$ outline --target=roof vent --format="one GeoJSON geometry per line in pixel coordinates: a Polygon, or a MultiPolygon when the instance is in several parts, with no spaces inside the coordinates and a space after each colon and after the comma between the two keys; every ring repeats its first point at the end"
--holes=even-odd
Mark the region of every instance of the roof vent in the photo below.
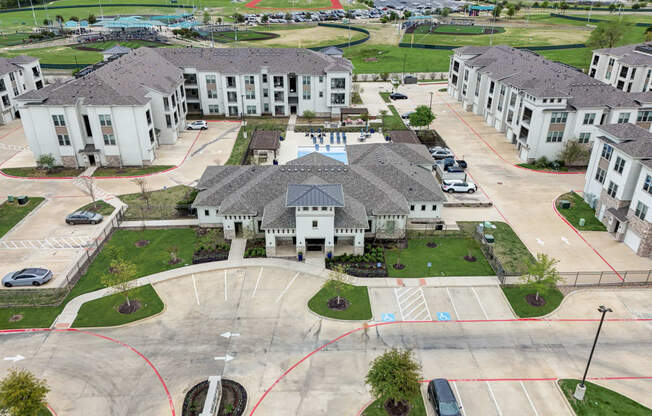
{"type": "Polygon", "coordinates": [[[280,170],[282,172],[286,171],[285,170],[285,168],[281,167],[280,170]]]}

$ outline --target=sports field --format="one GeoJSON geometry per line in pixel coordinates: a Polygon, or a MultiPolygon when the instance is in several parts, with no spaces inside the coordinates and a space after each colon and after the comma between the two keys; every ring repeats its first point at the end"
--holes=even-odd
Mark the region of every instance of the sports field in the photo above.
{"type": "MultiPolygon", "coordinates": [[[[247,42],[245,45],[255,47],[317,47],[352,42],[364,38],[366,35],[360,32],[340,28],[312,25],[303,25],[294,30],[284,30],[274,31],[274,25],[272,25],[269,30],[265,30],[265,33],[274,33],[279,36],[272,39],[247,42]]],[[[258,30],[257,26],[254,30],[258,30]]]]}
{"type": "MultiPolygon", "coordinates": [[[[484,33],[485,28],[484,26],[452,25],[448,25],[444,24],[436,27],[433,31],[433,33],[449,33],[472,34],[480,34],[484,33]]],[[[422,26],[419,29],[423,28],[427,31],[421,33],[427,33],[428,26],[422,26]]],[[[415,33],[418,31],[416,29],[415,33]]]]}

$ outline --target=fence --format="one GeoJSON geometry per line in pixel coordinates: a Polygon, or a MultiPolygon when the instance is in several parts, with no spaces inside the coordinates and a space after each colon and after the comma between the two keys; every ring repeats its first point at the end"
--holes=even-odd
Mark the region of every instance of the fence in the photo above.
{"type": "MultiPolygon", "coordinates": [[[[584,21],[592,23],[608,22],[609,20],[590,18],[586,18],[575,16],[569,16],[560,14],[550,13],[551,17],[563,18],[564,19],[576,21],[584,21]]],[[[652,26],[652,23],[637,22],[633,25],[641,27],[647,27],[652,26]]],[[[600,10],[598,9],[594,8],[594,10],[600,10]]],[[[640,11],[638,10],[631,10],[634,11],[640,11]]],[[[639,10],[642,11],[644,10],[639,10]]]]}
{"type": "Polygon", "coordinates": [[[325,48],[330,47],[343,48],[357,45],[361,44],[365,42],[370,38],[370,34],[368,30],[362,28],[340,24],[328,23],[323,23],[319,22],[318,26],[346,29],[359,32],[366,34],[364,38],[357,40],[349,42],[331,45],[326,45],[317,47],[307,48],[314,51],[318,51],[325,48]]]}
{"type": "MultiPolygon", "coordinates": [[[[583,48],[587,46],[584,44],[566,44],[562,45],[552,45],[530,46],[518,46],[514,48],[519,49],[525,49],[533,51],[542,51],[553,50],[572,49],[583,48]]],[[[398,46],[402,48],[418,48],[422,49],[445,50],[452,50],[461,47],[461,45],[433,45],[429,44],[407,43],[401,42],[398,46]]]]}
{"type": "Polygon", "coordinates": [[[93,241],[90,246],[85,249],[80,259],[67,271],[65,276],[66,282],[64,286],[56,288],[22,289],[0,290],[0,308],[24,307],[27,306],[57,306],[61,304],[71,290],[84,274],[103,246],[122,220],[127,207],[123,206],[93,241]]]}
{"type": "MultiPolygon", "coordinates": [[[[601,271],[591,272],[587,271],[571,272],[563,272],[559,273],[563,280],[557,286],[566,287],[579,287],[602,286],[625,286],[646,285],[652,283],[652,270],[641,270],[637,271],[601,271]]],[[[521,283],[520,276],[508,275],[498,276],[502,284],[514,284],[521,283]]]]}
{"type": "Polygon", "coordinates": [[[36,11],[60,9],[82,8],[119,7],[140,7],[173,8],[184,8],[193,9],[195,6],[176,4],[172,5],[160,4],[151,4],[147,3],[141,4],[128,4],[123,3],[109,4],[103,4],[105,5],[99,4],[73,5],[65,6],[47,6],[30,7],[6,9],[0,10],[0,13],[6,13],[26,11],[30,11],[34,10],[36,11]]]}

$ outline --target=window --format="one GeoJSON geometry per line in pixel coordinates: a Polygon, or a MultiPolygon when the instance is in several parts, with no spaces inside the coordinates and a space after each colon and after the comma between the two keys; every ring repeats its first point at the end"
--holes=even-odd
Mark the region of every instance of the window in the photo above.
{"type": "Polygon", "coordinates": [[[116,143],[115,138],[113,134],[103,134],[104,144],[107,145],[116,145],[116,143]]]}
{"type": "Polygon", "coordinates": [[[265,113],[269,113],[270,109],[269,110],[269,105],[268,103],[264,103],[263,106],[263,112],[265,113]]]}
{"type": "Polygon", "coordinates": [[[324,76],[319,76],[319,83],[323,83],[324,80],[324,76]]]}
{"type": "Polygon", "coordinates": [[[10,79],[11,81],[15,81],[15,76],[13,72],[11,72],[9,73],[10,79]]]}
{"type": "Polygon", "coordinates": [[[591,134],[587,132],[584,132],[579,134],[579,138],[578,142],[582,144],[585,144],[589,142],[591,134]]]}
{"type": "Polygon", "coordinates": [[[493,94],[495,86],[494,80],[490,82],[489,94],[493,94]]]}
{"type": "Polygon", "coordinates": [[[150,123],[151,125],[152,121],[151,114],[149,110],[146,110],[146,119],[149,125],[150,123]]]}
{"type": "Polygon", "coordinates": [[[166,114],[165,116],[166,122],[167,127],[171,127],[172,126],[171,119],[170,115],[166,114]]]}
{"type": "Polygon", "coordinates": [[[568,113],[566,112],[553,112],[551,116],[551,123],[559,124],[566,123],[568,113]]]}
{"type": "Polygon", "coordinates": [[[328,207],[324,207],[326,206],[322,207],[321,208],[322,211],[327,211],[328,209],[328,207]]]}
{"type": "Polygon", "coordinates": [[[207,75],[205,78],[206,83],[209,84],[216,84],[216,76],[214,75],[207,75]]]}
{"type": "Polygon", "coordinates": [[[236,78],[233,76],[229,76],[226,78],[227,84],[227,88],[235,88],[236,86],[236,78]]]}
{"type": "Polygon", "coordinates": [[[313,210],[311,211],[318,211],[318,207],[314,206],[310,208],[313,210]]]}
{"type": "Polygon", "coordinates": [[[112,124],[110,115],[104,115],[100,114],[99,117],[100,125],[103,126],[111,126],[112,124]]]}
{"type": "Polygon", "coordinates": [[[481,74],[478,73],[476,79],[475,89],[474,94],[477,97],[479,94],[480,87],[481,81],[481,74]]]}
{"type": "Polygon", "coordinates": [[[517,97],[516,93],[513,92],[510,96],[510,106],[514,106],[517,97]]]}
{"type": "Polygon", "coordinates": [[[345,94],[343,93],[333,93],[335,94],[331,94],[331,104],[339,105],[345,103],[345,94]]]}
{"type": "Polygon", "coordinates": [[[652,194],[652,176],[648,175],[647,174],[642,189],[651,194],[652,194]]]}
{"type": "Polygon", "coordinates": [[[644,204],[639,201],[636,208],[635,212],[635,216],[642,220],[646,220],[645,219],[647,212],[648,207],[644,204]]]}
{"type": "Polygon", "coordinates": [[[622,66],[621,69],[620,73],[620,77],[626,77],[629,68],[625,66],[622,66]]]}
{"type": "Polygon", "coordinates": [[[346,79],[344,78],[332,78],[331,81],[331,88],[334,89],[345,89],[346,85],[346,79]]]}
{"type": "Polygon", "coordinates": [[[268,81],[268,79],[267,74],[263,74],[262,77],[262,81],[263,83],[267,83],[268,81]]]}
{"type": "Polygon", "coordinates": [[[163,100],[164,104],[164,108],[165,110],[169,110],[169,101],[168,97],[164,97],[163,100]]]}
{"type": "Polygon", "coordinates": [[[512,123],[514,114],[514,112],[513,110],[509,110],[508,112],[507,119],[507,123],[512,123]]]}
{"type": "Polygon", "coordinates": [[[647,122],[652,121],[652,111],[648,111],[640,111],[637,116],[637,122],[647,122]]]}
{"type": "Polygon", "coordinates": [[[273,83],[275,88],[282,88],[284,85],[284,80],[283,76],[274,76],[273,79],[273,83]]]}
{"type": "Polygon", "coordinates": [[[608,188],[607,193],[610,197],[615,198],[618,190],[618,185],[611,181],[610,180],[608,188]]]}
{"type": "Polygon", "coordinates": [[[624,113],[620,113],[618,119],[617,123],[620,124],[624,123],[628,123],[630,118],[630,113],[628,112],[624,113]]]}
{"type": "Polygon", "coordinates": [[[257,113],[257,109],[255,105],[250,105],[246,106],[246,113],[250,115],[254,115],[257,113]]]}
{"type": "Polygon", "coordinates": [[[207,208],[205,211],[204,209],[204,215],[206,216],[210,216],[210,212],[207,208]]]}
{"type": "Polygon", "coordinates": [[[323,91],[319,91],[319,97],[322,98],[323,98],[323,91]]]}
{"type": "Polygon", "coordinates": [[[595,178],[599,183],[604,184],[605,176],[606,176],[606,172],[605,170],[598,167],[596,173],[595,178]]]}
{"type": "Polygon", "coordinates": [[[531,121],[532,111],[530,108],[525,107],[523,111],[522,120],[529,123],[531,121]]]}
{"type": "Polygon", "coordinates": [[[595,119],[596,115],[595,113],[588,113],[584,115],[583,125],[590,125],[594,124],[595,119]]]}
{"type": "Polygon", "coordinates": [[[65,123],[64,116],[62,115],[52,115],[52,118],[55,126],[63,126],[67,125],[65,123]]]}
{"type": "Polygon", "coordinates": [[[60,146],[70,146],[71,144],[69,137],[67,134],[59,134],[57,135],[58,141],[60,146]]]}
{"type": "Polygon", "coordinates": [[[302,79],[302,95],[304,100],[308,100],[311,99],[311,80],[310,76],[303,76],[302,79]]]}
{"type": "Polygon", "coordinates": [[[246,99],[255,99],[255,89],[254,76],[246,76],[244,77],[245,81],[245,90],[246,96],[245,94],[246,99]]]}
{"type": "Polygon", "coordinates": [[[604,143],[601,155],[604,159],[610,160],[612,155],[613,149],[610,145],[604,143]]]}
{"type": "Polygon", "coordinates": [[[550,142],[554,143],[561,142],[563,137],[563,132],[561,131],[551,131],[553,132],[548,132],[548,134],[546,138],[546,142],[550,143],[550,142]]]}
{"type": "Polygon", "coordinates": [[[283,102],[284,100],[284,93],[281,91],[276,91],[278,92],[274,92],[274,101],[279,102],[283,102]]]}
{"type": "Polygon", "coordinates": [[[415,210],[415,206],[414,205],[410,205],[410,211],[414,211],[415,210]]]}
{"type": "Polygon", "coordinates": [[[269,96],[269,93],[267,88],[264,88],[263,91],[263,97],[266,98],[269,96]]]}
{"type": "Polygon", "coordinates": [[[426,205],[422,205],[421,207],[421,211],[425,211],[426,209],[426,205]]]}
{"type": "Polygon", "coordinates": [[[208,107],[209,113],[215,114],[219,113],[219,106],[214,104],[209,104],[208,107]]]}
{"type": "Polygon", "coordinates": [[[437,205],[432,205],[432,211],[436,211],[437,209],[437,205]]]}
{"type": "Polygon", "coordinates": [[[599,55],[595,54],[597,55],[594,55],[593,60],[593,65],[597,64],[599,60],[599,55]]]}
{"type": "Polygon", "coordinates": [[[312,223],[312,228],[318,228],[318,222],[317,220],[313,220],[312,223]]]}
{"type": "MultiPolygon", "coordinates": [[[[218,98],[217,90],[215,89],[209,88],[211,89],[207,89],[207,97],[210,99],[214,99],[218,98]]],[[[227,94],[234,94],[236,93],[230,92],[227,94]]]]}
{"type": "Polygon", "coordinates": [[[625,160],[618,156],[616,159],[615,165],[614,166],[614,170],[621,174],[622,174],[625,164],[625,160]]]}
{"type": "Polygon", "coordinates": [[[228,102],[234,103],[232,102],[237,102],[237,93],[235,92],[228,92],[227,94],[227,98],[228,102]]]}

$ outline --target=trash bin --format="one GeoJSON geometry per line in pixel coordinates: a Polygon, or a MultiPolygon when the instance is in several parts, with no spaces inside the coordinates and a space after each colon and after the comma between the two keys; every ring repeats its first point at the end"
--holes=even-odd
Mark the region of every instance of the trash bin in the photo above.
{"type": "Polygon", "coordinates": [[[488,243],[494,243],[495,241],[494,236],[491,234],[484,234],[484,240],[488,243]]]}
{"type": "Polygon", "coordinates": [[[579,221],[579,226],[581,227],[585,226],[585,218],[580,218],[579,221]]]}
{"type": "Polygon", "coordinates": [[[7,200],[9,201],[7,202],[13,203],[14,201],[14,196],[12,195],[8,195],[7,200]]]}
{"type": "Polygon", "coordinates": [[[23,205],[27,204],[29,199],[28,198],[27,196],[20,196],[16,198],[19,205],[23,205]]]}
{"type": "Polygon", "coordinates": [[[559,205],[561,209],[569,209],[570,207],[570,201],[566,200],[560,200],[559,205]]]}

